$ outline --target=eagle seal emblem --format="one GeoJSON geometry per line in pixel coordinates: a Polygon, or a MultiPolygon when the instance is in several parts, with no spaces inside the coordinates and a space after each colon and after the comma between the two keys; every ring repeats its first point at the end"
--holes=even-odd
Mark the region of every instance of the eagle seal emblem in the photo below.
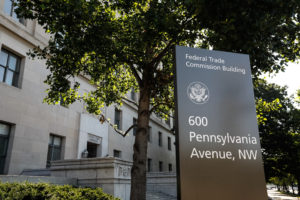
{"type": "Polygon", "coordinates": [[[207,102],[209,98],[209,91],[207,86],[201,82],[191,82],[187,88],[187,94],[189,98],[193,103],[198,104],[203,104],[207,102]]]}

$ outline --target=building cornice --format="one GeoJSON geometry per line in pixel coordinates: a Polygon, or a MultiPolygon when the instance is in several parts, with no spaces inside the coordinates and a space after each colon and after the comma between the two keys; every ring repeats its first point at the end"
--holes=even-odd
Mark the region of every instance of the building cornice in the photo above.
{"type": "Polygon", "coordinates": [[[35,37],[35,31],[36,23],[37,22],[33,21],[33,30],[31,30],[26,26],[16,21],[11,17],[7,15],[2,11],[0,11],[0,26],[1,26],[11,32],[15,35],[26,41],[35,47],[39,46],[43,47],[47,45],[47,40],[43,41],[35,37]]]}

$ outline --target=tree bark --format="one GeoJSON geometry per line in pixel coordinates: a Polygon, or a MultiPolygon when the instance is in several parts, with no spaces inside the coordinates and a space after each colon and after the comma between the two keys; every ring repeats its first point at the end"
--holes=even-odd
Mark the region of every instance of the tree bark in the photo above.
{"type": "Polygon", "coordinates": [[[140,96],[138,108],[137,131],[133,148],[134,152],[133,157],[133,165],[131,171],[131,189],[130,200],[146,200],[146,172],[147,152],[149,123],[150,115],[149,111],[150,105],[150,92],[145,87],[140,90],[140,96]]]}

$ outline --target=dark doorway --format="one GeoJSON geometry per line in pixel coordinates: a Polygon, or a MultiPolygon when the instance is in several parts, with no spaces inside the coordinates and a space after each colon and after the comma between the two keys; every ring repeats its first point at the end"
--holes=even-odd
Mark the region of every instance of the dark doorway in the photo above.
{"type": "Polygon", "coordinates": [[[50,133],[48,148],[47,158],[47,162],[46,167],[49,168],[51,164],[51,161],[60,160],[62,159],[62,145],[63,137],[51,134],[50,133]]]}
{"type": "Polygon", "coordinates": [[[89,142],[87,142],[87,148],[88,154],[88,158],[93,158],[97,157],[98,144],[93,143],[89,142]]]}
{"type": "Polygon", "coordinates": [[[0,174],[2,174],[4,173],[4,169],[5,163],[7,152],[9,138],[10,126],[6,124],[0,123],[0,174]]]}

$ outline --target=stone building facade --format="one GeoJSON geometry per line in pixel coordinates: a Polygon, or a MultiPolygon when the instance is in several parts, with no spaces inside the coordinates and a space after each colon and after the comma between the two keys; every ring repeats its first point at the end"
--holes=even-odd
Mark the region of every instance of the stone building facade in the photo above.
{"type": "MultiPolygon", "coordinates": [[[[130,131],[129,135],[124,138],[115,132],[107,123],[101,124],[96,117],[87,113],[82,103],[77,102],[67,107],[56,105],[46,105],[43,101],[47,87],[43,82],[49,72],[47,71],[44,60],[30,59],[26,54],[30,49],[36,46],[45,46],[49,38],[40,25],[34,21],[18,19],[13,11],[10,0],[0,0],[0,7],[0,122],[0,174],[21,174],[24,169],[40,169],[48,167],[53,160],[76,159],[83,157],[117,157],[123,160],[131,161],[133,153],[132,147],[134,142],[134,130],[130,131]]],[[[153,115],[150,122],[150,132],[148,154],[148,170],[153,172],[162,171],[175,171],[175,138],[170,130],[173,125],[171,121],[167,122],[153,115]]],[[[114,105],[104,108],[103,112],[108,118],[113,119],[125,130],[133,124],[137,117],[136,107],[125,102],[120,111],[114,105]]],[[[94,89],[85,77],[76,77],[81,84],[80,94],[94,89]]],[[[128,98],[138,98],[133,94],[129,93],[128,98]]]]}

